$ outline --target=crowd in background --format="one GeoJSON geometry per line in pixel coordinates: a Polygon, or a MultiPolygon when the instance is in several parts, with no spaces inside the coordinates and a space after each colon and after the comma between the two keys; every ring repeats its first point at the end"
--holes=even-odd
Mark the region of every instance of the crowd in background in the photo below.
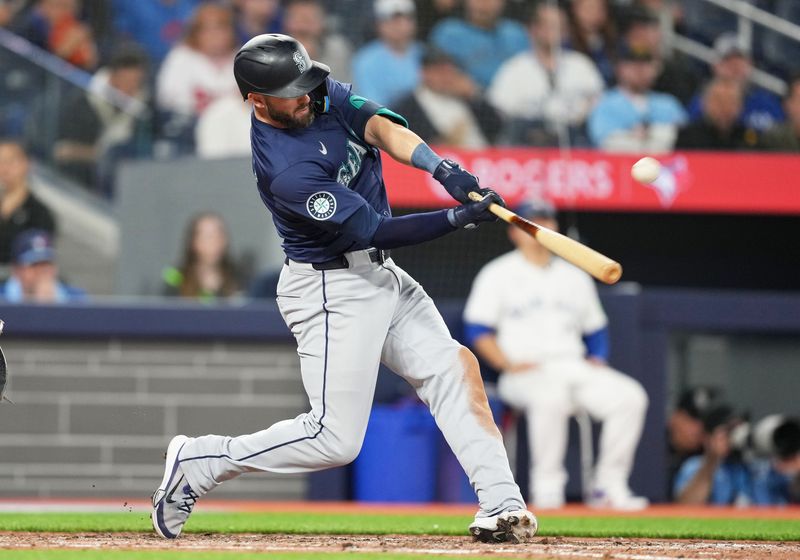
{"type": "MultiPolygon", "coordinates": [[[[319,0],[154,0],[150,2],[83,0],[5,0],[0,3],[0,25],[92,75],[88,88],[46,102],[58,105],[57,133],[53,145],[39,145],[23,114],[0,114],[0,136],[22,135],[35,155],[53,161],[61,171],[105,196],[112,196],[115,163],[124,157],[163,157],[194,153],[206,158],[249,154],[249,107],[240,99],[232,73],[233,55],[246,40],[261,33],[284,32],[300,40],[313,58],[330,65],[336,79],[353,83],[355,92],[402,113],[426,142],[470,149],[496,145],[592,147],[610,151],[661,153],[677,149],[731,150],[754,149],[793,151],[800,149],[800,83],[793,78],[795,59],[775,53],[792,52],[790,40],[767,33],[756,34],[752,45],[738,42],[735,19],[697,8],[700,3],[653,0],[345,0],[336,3],[319,0]],[[683,34],[707,43],[714,51],[712,64],[701,64],[670,49],[665,20],[683,34]],[[751,82],[754,62],[789,81],[784,100],[751,82]]],[[[756,5],[791,19],[800,17],[799,11],[783,0],[753,0],[756,5]]]]}

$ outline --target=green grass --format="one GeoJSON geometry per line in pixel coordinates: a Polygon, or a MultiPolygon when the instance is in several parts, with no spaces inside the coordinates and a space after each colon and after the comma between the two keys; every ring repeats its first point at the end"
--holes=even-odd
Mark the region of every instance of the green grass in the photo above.
{"type": "MultiPolygon", "coordinates": [[[[339,513],[335,514],[294,512],[244,513],[196,512],[185,528],[185,533],[267,533],[392,534],[466,535],[466,528],[472,518],[458,515],[357,514],[339,513]]],[[[540,536],[550,536],[685,538],[699,538],[729,540],[800,540],[800,524],[795,520],[763,519],[696,519],[690,518],[550,517],[540,516],[540,536]]],[[[73,513],[0,513],[0,530],[9,531],[105,532],[151,532],[149,514],[142,512],[95,514],[73,513]]]]}

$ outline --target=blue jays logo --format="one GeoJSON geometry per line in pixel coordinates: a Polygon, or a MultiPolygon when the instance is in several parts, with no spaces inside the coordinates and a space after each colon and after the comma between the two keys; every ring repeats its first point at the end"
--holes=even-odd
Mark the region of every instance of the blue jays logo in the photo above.
{"type": "Polygon", "coordinates": [[[366,148],[348,139],[346,152],[347,156],[347,160],[340,165],[337,174],[336,181],[344,186],[348,186],[353,179],[360,171],[364,154],[367,152],[366,148]]]}
{"type": "Polygon", "coordinates": [[[328,219],[335,213],[336,207],[336,198],[328,192],[322,191],[313,194],[309,197],[306,204],[307,210],[311,217],[317,220],[323,221],[328,219]]]}

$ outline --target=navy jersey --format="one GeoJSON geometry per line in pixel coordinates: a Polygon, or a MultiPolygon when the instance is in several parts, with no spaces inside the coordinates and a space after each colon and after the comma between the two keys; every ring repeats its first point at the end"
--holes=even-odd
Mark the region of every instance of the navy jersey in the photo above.
{"type": "Polygon", "coordinates": [[[383,179],[379,150],[364,141],[366,122],[377,113],[407,126],[403,118],[383,107],[351,93],[351,86],[327,78],[330,107],[327,113],[318,114],[310,126],[300,129],[278,129],[252,117],[251,139],[253,158],[253,168],[261,198],[271,212],[286,255],[292,260],[310,263],[327,261],[345,252],[367,248],[371,239],[382,219],[391,215],[383,179]],[[341,226],[357,213],[345,232],[341,226]]]}

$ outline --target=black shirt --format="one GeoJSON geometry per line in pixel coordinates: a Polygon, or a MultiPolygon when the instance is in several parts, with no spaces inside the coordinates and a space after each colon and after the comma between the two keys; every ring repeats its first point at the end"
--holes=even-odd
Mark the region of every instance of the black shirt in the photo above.
{"type": "Polygon", "coordinates": [[[0,263],[9,263],[11,258],[10,254],[12,241],[16,235],[28,229],[42,229],[55,234],[55,222],[51,211],[37,198],[30,192],[24,202],[8,217],[0,216],[0,263]]]}

